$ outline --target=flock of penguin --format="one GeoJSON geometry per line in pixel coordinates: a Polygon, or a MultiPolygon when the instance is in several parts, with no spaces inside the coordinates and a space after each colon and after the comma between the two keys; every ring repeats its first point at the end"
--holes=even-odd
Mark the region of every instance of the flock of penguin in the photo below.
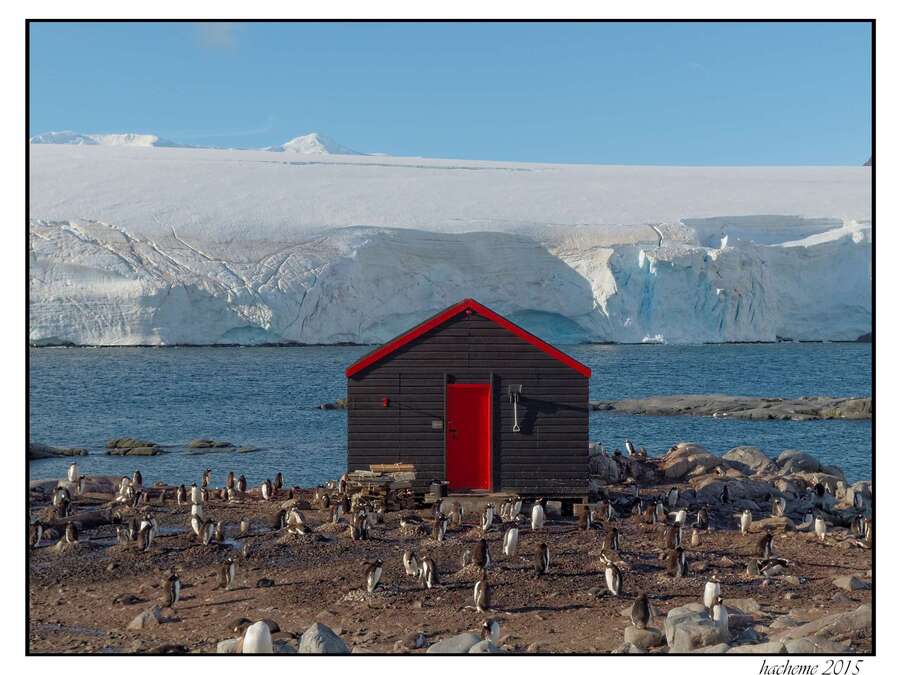
{"type": "MultiPolygon", "coordinates": [[[[717,504],[702,504],[690,517],[688,509],[679,506],[680,488],[673,486],[662,496],[642,497],[638,484],[631,484],[624,495],[606,496],[594,507],[580,510],[576,527],[588,531],[604,530],[600,558],[607,590],[614,598],[623,595],[626,566],[621,557],[622,535],[616,521],[631,518],[660,530],[660,559],[665,561],[665,574],[675,578],[689,576],[685,537],[690,536],[688,546],[699,547],[703,533],[714,529],[709,511],[729,509],[730,497],[725,483],[717,504]]],[[[462,568],[473,565],[480,571],[473,587],[473,607],[478,614],[495,611],[489,572],[494,562],[486,534],[497,526],[503,527],[502,550],[506,559],[514,559],[519,552],[521,526],[536,532],[546,528],[548,520],[544,498],[536,499],[526,517],[522,498],[510,497],[497,506],[489,502],[478,516],[479,539],[463,552],[462,568]]],[[[149,551],[160,530],[139,470],[130,477],[122,476],[115,500],[125,507],[113,514],[118,543],[149,551]]],[[[229,473],[222,489],[211,488],[212,471],[207,468],[199,484],[181,485],[174,491],[177,505],[191,504],[190,528],[201,545],[224,541],[224,523],[204,517],[204,505],[213,498],[234,502],[246,498],[247,478],[229,473]]],[[[348,494],[345,475],[337,483],[337,495],[318,492],[313,504],[328,510],[331,523],[348,522],[352,541],[368,540],[371,527],[384,522],[384,508],[372,508],[365,498],[348,494]]],[[[415,513],[402,514],[399,525],[403,535],[445,541],[448,531],[464,528],[464,510],[458,501],[437,500],[427,521],[415,513]]],[[[775,555],[773,533],[767,529],[757,541],[746,572],[752,576],[778,576],[786,572],[790,562],[775,555]]],[[[440,586],[438,565],[431,555],[420,556],[414,546],[402,552],[403,571],[425,590],[440,586]]],[[[299,506],[279,510],[272,520],[272,529],[299,535],[313,534],[299,506]]],[[[728,619],[719,581],[714,575],[704,586],[703,601],[714,623],[727,625],[728,619]]],[[[858,546],[872,547],[873,521],[857,494],[851,530],[858,546]]],[[[639,592],[631,607],[631,623],[638,628],[646,629],[655,614],[646,592],[639,592]]],[[[382,582],[383,560],[363,560],[363,588],[371,595],[382,582]]],[[[72,496],[67,487],[58,486],[51,497],[54,516],[61,520],[73,514],[72,496]]],[[[532,568],[537,579],[547,575],[551,567],[551,549],[543,540],[532,553],[532,568]]],[[[180,599],[181,581],[174,571],[164,581],[164,604],[173,608],[180,599]]],[[[231,589],[235,581],[236,561],[231,555],[218,568],[218,588],[231,589]]],[[[822,509],[813,509],[805,515],[805,522],[825,543],[828,526],[822,509]]],[[[281,472],[272,480],[266,479],[259,488],[265,502],[279,496],[284,486],[281,472]]],[[[749,535],[754,514],[747,509],[735,514],[741,535],[749,535]]],[[[85,479],[74,462],[68,472],[69,484],[75,484],[78,495],[84,493],[85,479]]],[[[30,525],[30,546],[37,547],[47,529],[39,519],[30,525]]],[[[69,520],[61,537],[68,544],[78,544],[78,527],[69,520]]],[[[487,618],[482,625],[483,638],[496,637],[500,629],[496,619],[487,618]]],[[[772,516],[786,514],[786,499],[777,496],[772,502],[772,516]]],[[[825,486],[817,485],[813,490],[816,504],[816,496],[823,497],[825,486]]],[[[242,519],[239,530],[244,536],[251,524],[242,519]]],[[[156,502],[164,505],[168,492],[163,489],[156,502]]],[[[241,553],[247,555],[246,544],[241,553]]]]}

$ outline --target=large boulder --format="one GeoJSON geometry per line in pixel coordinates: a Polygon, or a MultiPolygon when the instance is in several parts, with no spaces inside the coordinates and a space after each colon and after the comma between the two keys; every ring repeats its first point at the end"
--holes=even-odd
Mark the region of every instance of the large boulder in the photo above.
{"type": "Polygon", "coordinates": [[[155,605],[142,612],[131,621],[128,625],[128,630],[143,630],[150,627],[159,625],[161,621],[161,610],[159,606],[155,605]]]}
{"type": "Polygon", "coordinates": [[[776,467],[774,462],[758,448],[753,446],[738,446],[725,453],[722,458],[725,464],[741,470],[745,473],[750,474],[771,470],[776,467]]]}
{"type": "Polygon", "coordinates": [[[619,482],[622,478],[620,468],[616,461],[611,457],[605,453],[600,451],[589,456],[589,472],[591,476],[600,480],[606,484],[614,484],[619,482]]]}
{"type": "Polygon", "coordinates": [[[350,650],[344,641],[327,626],[318,622],[312,624],[303,634],[300,638],[297,653],[302,654],[349,654],[350,650]]]}
{"type": "Polygon", "coordinates": [[[754,503],[748,507],[753,509],[757,506],[756,502],[767,502],[776,491],[768,481],[745,477],[734,479],[725,478],[714,475],[706,475],[689,481],[690,486],[695,490],[697,499],[706,503],[714,503],[718,501],[722,493],[724,484],[728,486],[728,494],[733,502],[749,501],[754,503]]]}
{"type": "Polygon", "coordinates": [[[482,640],[471,647],[468,651],[468,653],[497,653],[501,651],[494,643],[489,640],[482,640]]]}
{"type": "Polygon", "coordinates": [[[667,614],[664,625],[666,637],[670,653],[688,653],[698,649],[726,642],[729,637],[721,627],[712,621],[703,605],[699,603],[690,604],[672,609],[667,614]]]}
{"type": "Polygon", "coordinates": [[[792,654],[838,654],[847,653],[850,651],[846,646],[827,639],[814,639],[806,637],[788,640],[782,643],[785,649],[785,653],[792,654]]]}
{"type": "Polygon", "coordinates": [[[442,640],[434,644],[427,649],[427,653],[436,654],[449,654],[468,653],[474,646],[482,641],[478,634],[470,632],[466,632],[442,640]]]}
{"type": "Polygon", "coordinates": [[[818,639],[839,641],[855,637],[870,637],[872,633],[872,607],[868,602],[853,610],[833,614],[790,628],[779,636],[779,640],[788,641],[798,638],[813,637],[818,639]]]}
{"type": "Polygon", "coordinates": [[[664,457],[660,465],[666,479],[672,481],[680,481],[707,473],[716,467],[722,465],[722,460],[709,452],[699,444],[682,442],[673,447],[664,457]]]}
{"type": "Polygon", "coordinates": [[[624,634],[624,642],[628,644],[633,645],[643,650],[647,650],[651,648],[661,646],[665,641],[664,635],[659,630],[652,628],[641,629],[631,625],[626,627],[624,634]]]}
{"type": "Polygon", "coordinates": [[[872,481],[859,481],[847,487],[842,495],[838,505],[840,507],[848,507],[853,506],[855,494],[860,493],[863,499],[864,507],[869,510],[872,506],[872,481]]]}
{"type": "Polygon", "coordinates": [[[740,645],[729,649],[727,653],[732,654],[783,654],[787,653],[786,647],[783,643],[776,641],[769,641],[756,644],[740,645]]]}

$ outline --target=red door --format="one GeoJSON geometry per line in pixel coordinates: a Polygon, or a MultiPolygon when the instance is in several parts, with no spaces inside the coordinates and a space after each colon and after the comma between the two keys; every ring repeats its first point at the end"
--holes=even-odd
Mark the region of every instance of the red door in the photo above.
{"type": "Polygon", "coordinates": [[[491,429],[490,384],[448,384],[446,391],[447,422],[446,427],[446,476],[450,490],[465,489],[491,489],[491,429]]]}

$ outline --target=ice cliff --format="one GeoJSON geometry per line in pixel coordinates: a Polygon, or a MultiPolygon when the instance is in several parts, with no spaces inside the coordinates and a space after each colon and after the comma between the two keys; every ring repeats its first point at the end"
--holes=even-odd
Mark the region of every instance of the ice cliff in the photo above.
{"type": "Polygon", "coordinates": [[[34,144],[30,148],[30,338],[35,344],[131,345],[380,342],[463,297],[474,297],[551,341],[686,342],[798,339],[854,339],[870,330],[871,231],[870,220],[871,169],[864,167],[701,168],[549,165],[364,156],[318,156],[250,151],[118,146],[88,144],[34,144]]]}

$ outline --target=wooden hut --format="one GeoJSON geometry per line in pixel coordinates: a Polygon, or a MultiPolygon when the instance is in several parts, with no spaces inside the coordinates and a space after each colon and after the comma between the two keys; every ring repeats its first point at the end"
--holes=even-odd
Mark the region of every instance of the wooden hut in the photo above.
{"type": "Polygon", "coordinates": [[[466,298],[369,353],[347,368],[348,471],[365,470],[376,464],[407,463],[415,465],[416,485],[422,490],[435,481],[447,481],[451,493],[473,492],[504,493],[562,498],[585,498],[588,488],[589,368],[474,300],[466,298]]]}

